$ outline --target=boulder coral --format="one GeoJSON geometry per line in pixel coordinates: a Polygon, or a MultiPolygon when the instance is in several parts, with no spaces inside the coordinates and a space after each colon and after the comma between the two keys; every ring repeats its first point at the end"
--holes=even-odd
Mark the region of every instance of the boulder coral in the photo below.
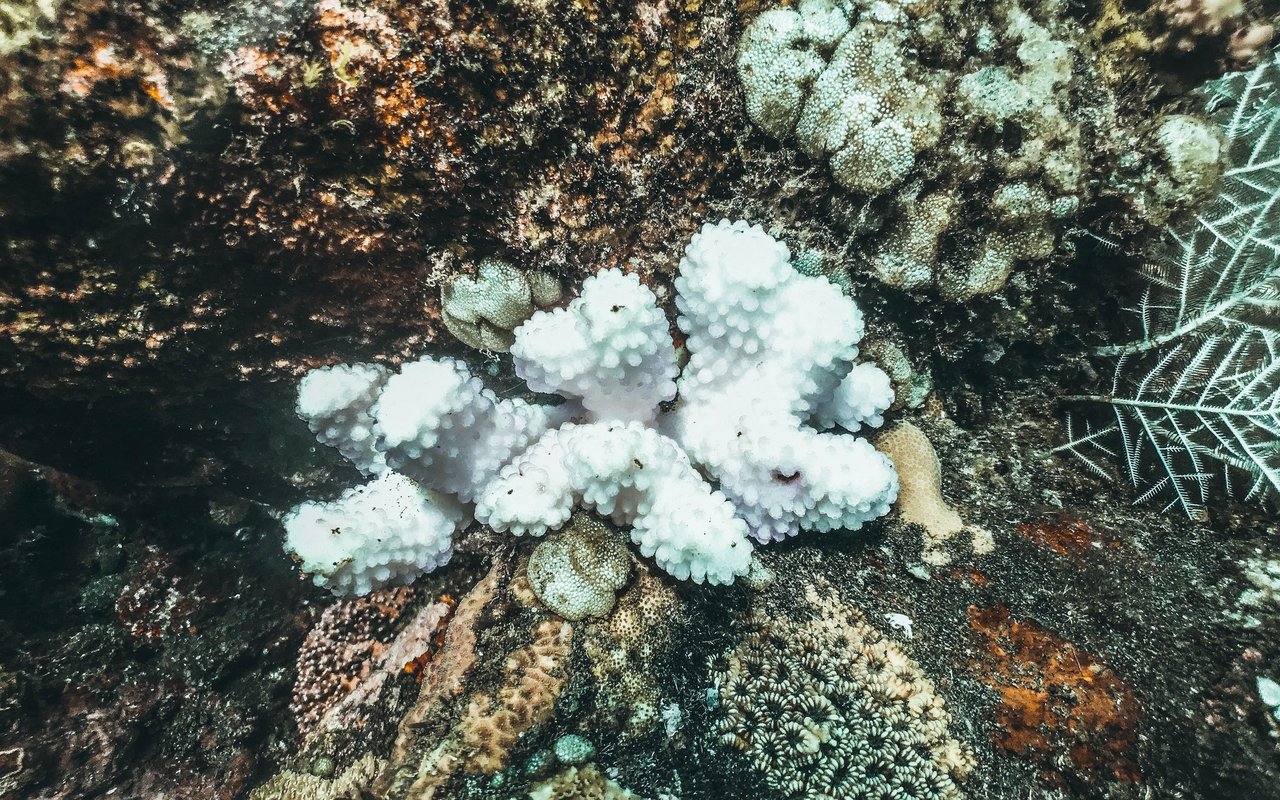
{"type": "Polygon", "coordinates": [[[794,141],[811,158],[828,161],[835,183],[852,193],[847,202],[834,204],[839,219],[857,236],[879,229],[867,248],[871,267],[882,282],[910,291],[934,289],[952,302],[1000,291],[1016,266],[1050,257],[1062,228],[1088,197],[1089,146],[1099,126],[1115,115],[1109,96],[1091,90],[1092,77],[1083,65],[1081,37],[1063,22],[1057,3],[1000,1],[976,14],[956,0],[938,2],[803,0],[796,5],[765,10],[746,28],[736,62],[750,119],[771,137],[794,141]]]}

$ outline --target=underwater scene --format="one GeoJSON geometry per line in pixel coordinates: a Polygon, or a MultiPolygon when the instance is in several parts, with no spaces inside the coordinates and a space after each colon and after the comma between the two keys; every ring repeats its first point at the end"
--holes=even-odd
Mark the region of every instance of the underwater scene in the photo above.
{"type": "Polygon", "coordinates": [[[0,800],[1280,800],[1280,0],[0,0],[0,800]]]}

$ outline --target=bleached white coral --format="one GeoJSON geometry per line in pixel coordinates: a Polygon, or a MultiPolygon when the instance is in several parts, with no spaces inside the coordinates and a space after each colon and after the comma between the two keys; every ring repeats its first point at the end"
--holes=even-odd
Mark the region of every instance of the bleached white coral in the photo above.
{"type": "Polygon", "coordinates": [[[724,495],[711,489],[676,443],[656,431],[631,421],[576,425],[571,423],[551,432],[502,470],[501,477],[486,488],[477,505],[476,518],[496,529],[537,536],[564,525],[575,506],[584,506],[632,529],[631,537],[644,555],[677,578],[717,584],[729,583],[749,570],[752,549],[746,527],[724,495]]]}
{"type": "Polygon", "coordinates": [[[838,426],[850,432],[857,432],[862,426],[877,427],[883,424],[883,413],[894,401],[894,395],[889,376],[876,365],[868,363],[855,364],[833,393],[816,410],[813,421],[819,428],[828,429],[838,426]]]}
{"type": "Polygon", "coordinates": [[[318,368],[304,375],[299,387],[296,411],[307,423],[320,442],[334,446],[366,475],[381,473],[385,468],[385,457],[375,448],[374,425],[370,411],[390,373],[384,366],[375,364],[355,364],[318,368]]]}
{"type": "Polygon", "coordinates": [[[609,268],[585,282],[581,294],[565,308],[535,315],[517,330],[512,351],[518,373],[534,391],[557,394],[579,401],[593,418],[650,422],[655,418],[659,403],[673,399],[678,370],[665,316],[657,306],[653,293],[634,276],[609,268]]]}
{"type": "Polygon", "coordinates": [[[304,572],[313,574],[315,582],[339,594],[362,595],[381,585],[406,583],[447,563],[452,555],[452,535],[465,525],[467,515],[462,505],[449,497],[426,491],[406,477],[389,472],[365,485],[350,489],[332,503],[307,502],[295,508],[285,517],[286,548],[297,556],[304,572]]]}
{"type": "Polygon", "coordinates": [[[498,399],[460,360],[425,357],[402,368],[399,374],[390,377],[370,413],[376,421],[379,437],[378,448],[385,452],[387,465],[434,489],[452,494],[467,503],[473,500],[478,490],[505,464],[548,429],[563,422],[564,409],[529,404],[519,399],[498,399]]]}
{"type": "MultiPolygon", "coordinates": [[[[496,530],[540,536],[565,524],[576,507],[587,507],[629,528],[642,553],[676,578],[721,584],[749,573],[753,545],[809,530],[855,529],[887,511],[898,490],[892,464],[863,439],[824,429],[878,424],[894,396],[884,373],[870,365],[854,365],[864,325],[856,304],[826,279],[801,275],[792,268],[788,249],[757,226],[723,221],[694,236],[680,267],[678,310],[691,358],[678,384],[676,355],[668,324],[653,293],[634,276],[611,268],[585,281],[580,296],[563,309],[536,312],[516,333],[512,351],[515,370],[535,391],[559,393],[569,401],[555,408],[496,398],[460,361],[425,357],[384,380],[374,400],[365,393],[347,392],[360,407],[346,410],[315,403],[313,424],[328,442],[341,445],[343,426],[325,420],[355,418],[368,427],[387,468],[474,506],[475,517],[496,530]],[[676,397],[674,409],[662,414],[662,405],[676,397]]],[[[330,567],[324,558],[304,558],[310,569],[360,571],[369,566],[356,559],[330,567]]]]}
{"type": "Polygon", "coordinates": [[[681,399],[668,426],[692,459],[713,474],[758,541],[778,540],[803,530],[859,529],[863,523],[886,513],[897,494],[897,479],[890,462],[864,439],[816,430],[806,423],[815,416],[823,427],[838,423],[854,431],[862,422],[874,423],[893,400],[886,375],[870,364],[853,370],[864,325],[859,308],[828,280],[800,275],[790,268],[788,249],[757,227],[725,222],[706,226],[690,243],[677,280],[679,324],[693,353],[678,386],[681,399]]]}

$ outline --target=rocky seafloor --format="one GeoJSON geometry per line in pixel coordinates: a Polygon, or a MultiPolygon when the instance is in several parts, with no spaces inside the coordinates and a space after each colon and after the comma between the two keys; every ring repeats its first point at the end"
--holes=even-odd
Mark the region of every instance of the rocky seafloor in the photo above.
{"type": "MultiPolygon", "coordinates": [[[[1184,465],[1150,484],[1151,458],[1125,438],[1088,463],[1064,448],[1124,390],[1114,352],[1171,311],[1154,269],[1222,204],[1251,211],[1248,300],[1205,340],[1263,342],[1255,385],[1274,397],[1280,209],[1280,66],[1271,37],[1280,9],[1272,0],[1023,0],[830,3],[879,46],[844,82],[809,77],[802,91],[875,94],[878,120],[907,119],[911,145],[886,176],[843,158],[762,96],[787,75],[751,81],[751,24],[775,6],[754,0],[321,2],[0,0],[0,798],[715,798],[1280,798],[1280,527],[1274,505],[1280,426],[1246,441],[1230,492],[1184,465]],[[855,296],[869,323],[863,347],[891,376],[896,398],[877,441],[905,476],[898,508],[855,533],[807,533],[756,551],[770,579],[714,587],[675,580],[636,552],[611,611],[576,621],[557,615],[531,585],[533,540],[471,525],[448,565],[407,586],[340,600],[306,580],[283,548],[282,515],[304,499],[333,496],[359,476],[293,415],[297,381],[309,368],[359,360],[396,366],[425,352],[464,359],[500,393],[523,392],[508,354],[475,349],[515,327],[450,304],[489,258],[556,279],[569,295],[597,270],[623,267],[668,301],[683,247],[703,223],[724,218],[758,222],[802,263],[855,296]],[[1013,110],[995,107],[993,85],[1014,93],[1013,110]]],[[[789,44],[834,72],[833,40],[789,44]]],[[[1239,249],[1186,261],[1209,270],[1239,249]]]]}

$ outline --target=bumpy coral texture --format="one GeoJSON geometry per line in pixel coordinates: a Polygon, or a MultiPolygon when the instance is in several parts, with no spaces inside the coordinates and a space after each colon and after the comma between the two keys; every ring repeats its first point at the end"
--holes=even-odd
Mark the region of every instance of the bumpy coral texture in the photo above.
{"type": "Polygon", "coordinates": [[[581,639],[598,691],[593,702],[589,725],[596,729],[619,731],[625,741],[649,734],[661,723],[660,711],[663,694],[657,669],[637,669],[637,665],[661,665],[672,656],[673,629],[680,618],[680,604],[675,590],[642,564],[632,584],[621,597],[613,614],[584,626],[581,639]]]}
{"type": "Polygon", "coordinates": [[[748,115],[769,134],[781,138],[793,132],[808,155],[829,158],[837,182],[854,191],[873,195],[893,187],[913,168],[916,154],[936,144],[941,133],[940,98],[944,74],[924,68],[905,48],[904,19],[895,6],[882,3],[851,26],[843,4],[832,0],[812,0],[800,3],[797,9],[781,8],[764,12],[745,32],[738,67],[746,94],[748,115]]]}
{"type": "Polygon", "coordinates": [[[505,666],[506,678],[495,698],[479,693],[472,698],[461,722],[466,753],[467,772],[490,774],[506,766],[511,748],[526,731],[547,721],[553,713],[555,703],[568,679],[568,666],[573,630],[569,624],[559,620],[545,620],[533,631],[533,643],[509,656],[505,666]]]}
{"type": "Polygon", "coordinates": [[[513,330],[525,322],[536,308],[546,307],[560,300],[563,289],[555,277],[543,272],[525,272],[504,261],[492,258],[481,261],[474,275],[455,275],[443,285],[441,296],[443,321],[451,333],[473,348],[507,353],[514,341],[513,330]]]}
{"type": "Polygon", "coordinates": [[[637,796],[603,774],[594,763],[583,766],[572,766],[537,784],[530,790],[528,797],[532,800],[639,800],[637,796]]]}
{"type": "Polygon", "coordinates": [[[303,503],[285,516],[286,547],[299,558],[303,571],[314,575],[316,584],[328,587],[337,594],[364,595],[377,586],[406,583],[448,562],[452,555],[452,537],[465,521],[463,506],[450,498],[426,491],[404,475],[387,472],[368,484],[348,490],[332,503],[303,503]]]}
{"type": "Polygon", "coordinates": [[[757,618],[745,641],[727,655],[714,672],[721,710],[717,725],[722,744],[744,752],[774,790],[787,797],[956,800],[963,797],[957,783],[973,766],[972,756],[948,733],[949,715],[931,683],[899,648],[823,589],[824,598],[811,586],[806,597],[817,613],[811,622],[757,618]]]}
{"type": "MultiPolygon", "coordinates": [[[[516,330],[512,347],[515,370],[535,391],[558,393],[568,401],[556,408],[497,398],[457,360],[423,357],[376,386],[382,373],[362,365],[333,368],[303,382],[303,395],[298,408],[325,442],[337,445],[360,466],[376,468],[380,454],[390,470],[475,507],[475,518],[497,530],[540,536],[565,524],[576,507],[585,507],[629,528],[641,553],[678,578],[722,585],[748,573],[753,539],[763,543],[807,530],[852,530],[887,512],[897,493],[897,478],[890,462],[864,439],[825,430],[875,424],[894,398],[886,377],[872,365],[855,365],[864,322],[856,305],[826,279],[804,276],[792,269],[788,249],[756,227],[723,221],[694,236],[680,265],[678,321],[692,356],[677,384],[677,358],[667,321],[651,291],[634,276],[608,269],[585,281],[580,295],[564,308],[538,312],[516,330]],[[719,481],[714,489],[698,467],[719,481]]],[[[359,497],[341,499],[335,512],[314,503],[289,516],[289,543],[318,581],[343,589],[413,576],[401,563],[405,535],[439,544],[445,527],[436,523],[429,537],[414,528],[414,518],[399,517],[397,535],[380,537],[381,548],[344,548],[344,530],[325,527],[359,497]]],[[[418,566],[426,570],[442,562],[436,556],[418,566]]],[[[360,535],[358,523],[338,519],[360,535]]]]}
{"type": "Polygon", "coordinates": [[[377,591],[366,597],[338,601],[325,610],[306,638],[299,652],[291,707],[301,733],[306,733],[351,690],[363,673],[367,674],[371,661],[390,639],[394,624],[414,597],[412,588],[401,588],[377,591]]]}
{"type": "Polygon", "coordinates": [[[884,283],[909,290],[935,288],[950,300],[962,300],[999,291],[1017,264],[1047,258],[1054,250],[1059,229],[1084,200],[1088,126],[1105,123],[1111,112],[1107,96],[1084,91],[1076,62],[1080,48],[1049,3],[1033,12],[1014,0],[999,0],[977,19],[957,1],[913,2],[898,0],[802,0],[795,6],[767,10],[749,25],[741,41],[737,65],[750,119],[773,138],[793,139],[808,156],[828,161],[835,181],[854,195],[834,205],[837,217],[856,234],[879,233],[867,244],[870,264],[884,283]]]}
{"type": "Polygon", "coordinates": [[[527,569],[530,584],[537,597],[559,615],[569,620],[578,620],[590,616],[604,616],[614,608],[617,591],[625,585],[631,571],[631,556],[621,535],[607,525],[584,514],[577,514],[563,531],[542,541],[530,556],[527,569]]]}

